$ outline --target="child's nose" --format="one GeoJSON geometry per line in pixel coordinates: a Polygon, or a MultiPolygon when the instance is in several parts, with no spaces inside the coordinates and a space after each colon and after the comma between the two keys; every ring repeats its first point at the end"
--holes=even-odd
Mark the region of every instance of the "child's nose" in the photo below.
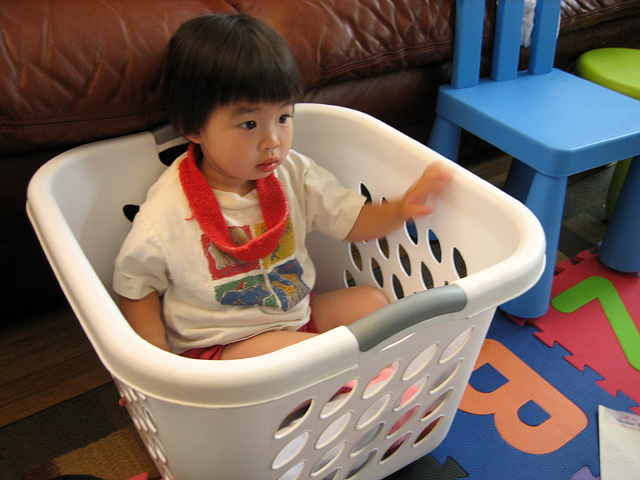
{"type": "Polygon", "coordinates": [[[267,132],[264,138],[261,143],[261,150],[273,150],[279,146],[279,141],[278,137],[276,133],[271,131],[267,132]]]}

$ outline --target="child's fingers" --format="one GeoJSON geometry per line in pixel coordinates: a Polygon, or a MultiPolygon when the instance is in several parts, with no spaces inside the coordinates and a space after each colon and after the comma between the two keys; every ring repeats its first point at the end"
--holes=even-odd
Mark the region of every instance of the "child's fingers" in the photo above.
{"type": "Polygon", "coordinates": [[[443,188],[447,186],[451,181],[453,176],[453,170],[443,162],[436,162],[425,169],[423,177],[427,181],[431,182],[435,188],[443,188]]]}
{"type": "Polygon", "coordinates": [[[428,166],[419,180],[410,189],[407,193],[406,199],[412,216],[424,216],[432,213],[435,209],[435,205],[445,192],[453,177],[453,170],[445,165],[443,162],[438,162],[428,166]]]}
{"type": "Polygon", "coordinates": [[[412,190],[415,192],[421,192],[425,198],[424,197],[425,202],[427,197],[439,198],[444,192],[452,180],[453,175],[453,171],[442,162],[437,162],[426,168],[422,176],[414,186],[412,190]]]}

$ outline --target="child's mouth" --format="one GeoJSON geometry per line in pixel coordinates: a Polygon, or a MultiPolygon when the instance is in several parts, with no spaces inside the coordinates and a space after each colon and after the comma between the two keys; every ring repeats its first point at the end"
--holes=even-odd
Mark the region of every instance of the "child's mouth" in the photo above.
{"type": "Polygon", "coordinates": [[[278,160],[276,159],[269,159],[269,160],[258,165],[257,166],[258,169],[264,172],[271,172],[277,168],[278,164],[278,160]]]}

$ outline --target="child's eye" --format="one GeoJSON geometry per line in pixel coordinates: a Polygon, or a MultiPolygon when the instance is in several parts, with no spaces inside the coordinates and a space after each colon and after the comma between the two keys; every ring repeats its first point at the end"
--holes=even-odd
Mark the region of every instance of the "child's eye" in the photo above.
{"type": "Polygon", "coordinates": [[[288,123],[289,119],[292,118],[292,115],[288,114],[283,114],[285,115],[280,116],[279,121],[280,124],[284,124],[288,123]]]}
{"type": "Polygon", "coordinates": [[[241,125],[241,127],[247,130],[251,130],[255,128],[256,128],[257,124],[255,121],[246,121],[248,122],[243,122],[241,125]]]}

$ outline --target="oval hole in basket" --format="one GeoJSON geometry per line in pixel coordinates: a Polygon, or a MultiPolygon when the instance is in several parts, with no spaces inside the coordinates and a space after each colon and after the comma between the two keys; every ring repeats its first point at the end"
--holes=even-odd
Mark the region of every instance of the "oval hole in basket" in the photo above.
{"type": "Polygon", "coordinates": [[[323,477],[321,480],[335,480],[340,472],[340,468],[337,468],[337,469],[333,471],[329,474],[323,477]]]}
{"type": "Polygon", "coordinates": [[[310,432],[306,431],[292,440],[283,447],[275,458],[272,464],[272,468],[276,470],[281,468],[296,457],[305,446],[310,437],[310,432]]]}
{"type": "Polygon", "coordinates": [[[384,284],[382,272],[380,266],[377,261],[373,258],[372,257],[370,262],[371,266],[371,272],[373,276],[375,281],[380,288],[383,288],[384,284]]]}
{"type": "Polygon", "coordinates": [[[421,420],[425,420],[427,417],[435,415],[439,413],[439,408],[446,403],[454,390],[450,389],[445,392],[439,395],[434,402],[429,405],[422,416],[421,420]]]}
{"type": "Polygon", "coordinates": [[[465,278],[467,275],[467,268],[466,263],[462,255],[458,249],[454,247],[453,252],[453,260],[455,269],[457,274],[459,278],[465,278]]]}
{"type": "Polygon", "coordinates": [[[407,276],[411,276],[411,270],[412,272],[410,259],[408,254],[402,245],[398,245],[398,259],[401,267],[407,276]]]}
{"type": "Polygon", "coordinates": [[[153,433],[157,433],[158,431],[155,422],[151,413],[146,407],[142,407],[142,419],[147,426],[149,431],[153,433]]]}
{"type": "Polygon", "coordinates": [[[123,386],[124,390],[124,395],[127,401],[127,403],[134,403],[138,402],[138,398],[137,394],[135,390],[128,386],[125,385],[123,386]]]}
{"type": "Polygon", "coordinates": [[[415,222],[411,220],[409,220],[405,222],[405,230],[410,240],[414,245],[418,245],[418,241],[417,228],[415,222]]]}
{"type": "Polygon", "coordinates": [[[335,462],[340,455],[345,446],[346,442],[341,442],[333,447],[323,455],[313,468],[311,472],[311,476],[317,476],[326,471],[330,469],[331,465],[335,462]]]}
{"type": "Polygon", "coordinates": [[[462,359],[456,363],[449,366],[440,374],[431,386],[430,393],[434,393],[445,385],[449,380],[453,378],[459,369],[462,362],[462,359]]]}
{"type": "Polygon", "coordinates": [[[320,415],[320,418],[324,419],[332,415],[340,409],[349,399],[357,387],[358,380],[354,379],[346,384],[338,390],[322,408],[320,415]]]}
{"type": "MultiPolygon", "coordinates": [[[[302,472],[305,465],[304,461],[297,464],[286,472],[280,477],[280,480],[297,480],[302,472]]],[[[166,478],[164,476],[163,480],[166,478]]]]}
{"type": "Polygon", "coordinates": [[[284,418],[275,434],[276,439],[282,438],[287,435],[299,425],[300,425],[311,409],[312,400],[308,400],[301,404],[284,418]]]}
{"type": "Polygon", "coordinates": [[[140,208],[138,205],[129,204],[125,204],[122,209],[124,216],[132,223],[140,208]]]}
{"type": "Polygon", "coordinates": [[[442,419],[442,417],[439,417],[433,421],[428,423],[426,427],[424,428],[418,436],[414,443],[414,445],[416,445],[420,443],[426,439],[436,428],[442,419]]]}
{"type": "Polygon", "coordinates": [[[428,244],[434,259],[440,264],[442,260],[442,254],[440,242],[433,230],[429,229],[428,232],[428,244]]]}
{"type": "Polygon", "coordinates": [[[396,421],[387,434],[387,438],[390,438],[412,419],[414,415],[417,411],[419,407],[417,405],[406,412],[396,421]]]}
{"type": "Polygon", "coordinates": [[[345,270],[343,273],[344,277],[344,282],[345,288],[347,288],[355,286],[356,284],[355,280],[353,276],[349,270],[345,270]]]}
{"type": "Polygon", "coordinates": [[[322,449],[336,439],[344,430],[348,424],[352,416],[352,412],[347,412],[332,422],[322,433],[319,437],[316,443],[316,449],[322,449]]]}
{"type": "Polygon", "coordinates": [[[396,411],[401,409],[409,403],[416,399],[425,385],[428,377],[424,376],[404,391],[401,398],[400,397],[394,408],[396,411]]]}
{"type": "Polygon", "coordinates": [[[377,239],[376,240],[377,245],[381,254],[383,255],[385,259],[389,259],[389,248],[387,239],[384,236],[377,239]]]}
{"type": "Polygon", "coordinates": [[[362,183],[360,183],[360,193],[364,196],[366,197],[366,203],[370,203],[372,202],[372,198],[371,194],[366,186],[362,183]]]}
{"type": "Polygon", "coordinates": [[[460,333],[447,345],[442,354],[438,362],[442,364],[450,360],[457,354],[461,351],[471,337],[474,330],[474,327],[468,327],[460,333]]]}
{"type": "Polygon", "coordinates": [[[164,451],[164,448],[158,439],[157,438],[153,440],[153,447],[156,453],[157,457],[157,458],[161,463],[165,464],[167,463],[167,459],[166,455],[164,451]]]}
{"type": "Polygon", "coordinates": [[[384,424],[380,423],[375,427],[367,431],[360,439],[353,448],[350,454],[351,457],[354,457],[361,453],[374,440],[382,429],[384,424]]]}
{"type": "Polygon", "coordinates": [[[134,424],[135,428],[139,431],[144,431],[145,427],[144,422],[141,421],[140,416],[138,409],[131,406],[128,406],[127,410],[128,410],[130,418],[134,424]]]}
{"type": "Polygon", "coordinates": [[[379,392],[392,378],[399,365],[399,361],[395,361],[394,363],[389,366],[384,368],[369,382],[362,395],[362,399],[367,399],[379,392]]]}
{"type": "Polygon", "coordinates": [[[420,352],[409,364],[405,370],[402,377],[403,380],[407,380],[411,378],[421,372],[429,363],[433,357],[437,350],[438,346],[435,344],[431,344],[430,346],[420,352]]]}
{"type": "Polygon", "coordinates": [[[404,298],[404,293],[401,282],[400,281],[395,274],[393,275],[392,276],[392,283],[394,294],[397,300],[404,298]]]}
{"type": "Polygon", "coordinates": [[[428,289],[434,288],[435,284],[433,278],[429,269],[424,262],[421,262],[421,277],[425,288],[428,289]]]}
{"type": "Polygon", "coordinates": [[[387,394],[373,402],[362,414],[359,419],[356,426],[357,429],[361,429],[374,422],[386,408],[391,398],[391,394],[387,394]]]}
{"type": "Polygon", "coordinates": [[[406,441],[409,436],[409,432],[394,442],[389,449],[385,452],[380,461],[381,463],[385,461],[397,452],[399,449],[406,441]]]}
{"type": "Polygon", "coordinates": [[[187,142],[182,144],[173,146],[166,148],[158,153],[158,157],[163,164],[169,167],[174,161],[177,158],[183,153],[187,151],[189,145],[187,142]]]}
{"type": "Polygon", "coordinates": [[[153,461],[157,460],[157,454],[153,447],[152,443],[151,438],[145,435],[146,436],[142,439],[148,452],[151,457],[153,461]]]}
{"type": "Polygon", "coordinates": [[[356,463],[347,474],[348,475],[344,479],[348,480],[355,476],[366,467],[367,467],[370,462],[375,455],[376,451],[372,451],[365,457],[356,463]]]}
{"type": "MultiPolygon", "coordinates": [[[[172,475],[166,466],[162,468],[162,480],[174,480],[172,475]]],[[[296,479],[291,479],[294,480],[296,479]]]]}
{"type": "Polygon", "coordinates": [[[349,243],[350,255],[352,263],[358,271],[362,271],[363,266],[362,262],[362,258],[359,250],[356,245],[352,242],[349,243]]]}

